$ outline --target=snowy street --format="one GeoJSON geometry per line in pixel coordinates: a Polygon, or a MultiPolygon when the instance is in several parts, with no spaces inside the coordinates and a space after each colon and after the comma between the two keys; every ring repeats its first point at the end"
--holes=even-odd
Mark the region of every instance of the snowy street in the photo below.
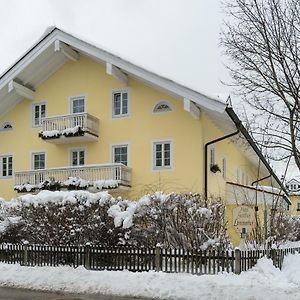
{"type": "MultiPolygon", "coordinates": [[[[286,256],[282,270],[274,268],[271,261],[266,258],[260,259],[254,268],[239,275],[232,274],[206,275],[199,276],[188,274],[171,274],[159,272],[139,272],[135,273],[126,271],[90,271],[80,267],[76,269],[69,267],[27,267],[0,263],[0,286],[24,288],[35,290],[65,293],[90,294],[95,296],[77,297],[71,297],[58,295],[51,295],[47,298],[43,297],[43,299],[117,299],[110,295],[132,298],[139,297],[162,299],[182,299],[186,300],[193,299],[238,299],[273,299],[271,300],[289,298],[289,300],[300,299],[300,254],[286,256]],[[108,298],[100,298],[94,294],[106,294],[108,298]]],[[[34,299],[34,293],[28,299],[34,299]]],[[[4,299],[19,299],[13,297],[4,299]]],[[[20,299],[27,299],[26,295],[20,299]]]]}
{"type": "MultiPolygon", "coordinates": [[[[0,300],[36,300],[40,299],[47,300],[128,300],[133,298],[131,297],[126,297],[98,295],[67,294],[54,292],[47,292],[33,291],[21,289],[2,287],[0,290],[0,300]]],[[[138,299],[144,299],[142,298],[135,298],[138,299]]]]}
{"type": "MultiPolygon", "coordinates": [[[[131,297],[106,296],[102,295],[85,295],[71,294],[67,294],[52,292],[45,292],[33,291],[21,289],[2,287],[0,290],[0,300],[41,300],[39,299],[48,300],[129,300],[133,298],[131,297]]],[[[144,299],[142,298],[136,298],[139,299],[144,299]]]]}

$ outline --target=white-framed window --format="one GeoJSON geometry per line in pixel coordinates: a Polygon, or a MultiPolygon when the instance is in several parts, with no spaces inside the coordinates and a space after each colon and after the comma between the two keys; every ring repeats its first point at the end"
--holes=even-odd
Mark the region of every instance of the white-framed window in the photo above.
{"type": "Polygon", "coordinates": [[[129,93],[126,91],[117,91],[112,93],[112,116],[115,117],[124,117],[129,115],[129,93]]]}
{"type": "Polygon", "coordinates": [[[113,145],[112,148],[112,154],[113,162],[116,163],[121,163],[127,166],[128,164],[128,145],[113,145]]]}
{"type": "Polygon", "coordinates": [[[171,146],[172,146],[170,141],[164,141],[160,142],[154,142],[153,145],[153,165],[155,170],[160,169],[171,169],[172,167],[172,151],[171,146]]]}
{"type": "Polygon", "coordinates": [[[71,165],[72,166],[77,166],[84,165],[85,163],[85,150],[83,149],[73,149],[70,151],[71,165]]]}
{"type": "Polygon", "coordinates": [[[12,176],[13,172],[13,156],[11,155],[0,156],[1,162],[1,177],[3,178],[7,178],[12,176]]]}
{"type": "Polygon", "coordinates": [[[32,126],[35,127],[40,127],[42,124],[43,119],[46,117],[46,112],[47,106],[46,108],[46,103],[36,103],[32,105],[32,126]]]}
{"type": "Polygon", "coordinates": [[[153,110],[154,113],[168,112],[172,111],[171,105],[170,105],[168,101],[160,101],[160,102],[156,104],[153,110]]]}
{"type": "Polygon", "coordinates": [[[222,176],[225,181],[227,177],[227,162],[225,157],[223,157],[222,162],[222,176]]]}
{"type": "Polygon", "coordinates": [[[1,127],[0,130],[3,131],[8,131],[13,129],[13,127],[11,123],[9,122],[4,122],[1,127]]]}
{"type": "Polygon", "coordinates": [[[45,152],[38,152],[36,153],[32,153],[32,169],[37,170],[41,169],[45,169],[46,165],[46,156],[45,152]]]}
{"type": "Polygon", "coordinates": [[[241,169],[237,168],[236,173],[236,182],[239,183],[240,183],[240,170],[241,169]]]}
{"type": "Polygon", "coordinates": [[[81,113],[85,112],[85,97],[83,96],[77,96],[75,97],[71,97],[70,100],[70,110],[72,114],[81,113]]]}
{"type": "Polygon", "coordinates": [[[300,202],[297,202],[297,211],[300,211],[300,202]]]}

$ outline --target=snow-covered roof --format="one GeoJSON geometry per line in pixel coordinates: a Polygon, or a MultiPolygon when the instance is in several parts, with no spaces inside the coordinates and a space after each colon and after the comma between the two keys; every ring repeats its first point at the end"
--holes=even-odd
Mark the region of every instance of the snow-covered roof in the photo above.
{"type": "Polygon", "coordinates": [[[298,179],[293,178],[286,182],[286,185],[293,184],[300,184],[300,181],[296,180],[298,179]]]}
{"type": "Polygon", "coordinates": [[[71,50],[89,57],[103,64],[109,63],[118,68],[119,70],[132,77],[143,81],[150,85],[157,87],[178,98],[185,98],[198,104],[199,106],[212,111],[225,112],[226,104],[217,97],[209,95],[193,90],[173,81],[151,72],[144,69],[111,53],[97,47],[85,41],[54,27],[48,29],[43,37],[30,49],[13,65],[0,76],[0,115],[4,114],[24,98],[18,94],[13,92],[9,85],[12,80],[33,91],[63,65],[67,61],[71,58],[66,52],[56,49],[55,41],[60,41],[69,46],[71,50]]]}

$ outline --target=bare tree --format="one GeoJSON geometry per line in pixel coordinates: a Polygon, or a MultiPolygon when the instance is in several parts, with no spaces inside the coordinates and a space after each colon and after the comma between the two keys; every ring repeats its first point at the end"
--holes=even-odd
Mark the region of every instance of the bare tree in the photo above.
{"type": "Polygon", "coordinates": [[[299,116],[300,65],[300,0],[227,0],[224,5],[228,18],[221,36],[221,44],[224,48],[224,52],[230,60],[228,67],[235,87],[244,100],[254,108],[250,124],[250,129],[258,143],[270,151],[272,158],[279,159],[287,158],[292,155],[298,168],[300,169],[300,162],[299,141],[300,137],[299,116]]]}

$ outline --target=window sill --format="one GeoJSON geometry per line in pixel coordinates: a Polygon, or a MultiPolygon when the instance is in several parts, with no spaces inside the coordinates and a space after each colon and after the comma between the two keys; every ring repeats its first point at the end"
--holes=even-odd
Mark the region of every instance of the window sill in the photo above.
{"type": "Polygon", "coordinates": [[[113,120],[114,119],[118,119],[127,118],[131,115],[127,114],[122,115],[124,114],[120,115],[112,115],[113,120]]]}
{"type": "Polygon", "coordinates": [[[173,167],[171,166],[169,167],[155,167],[151,170],[156,171],[172,171],[173,169],[173,167]]]}

